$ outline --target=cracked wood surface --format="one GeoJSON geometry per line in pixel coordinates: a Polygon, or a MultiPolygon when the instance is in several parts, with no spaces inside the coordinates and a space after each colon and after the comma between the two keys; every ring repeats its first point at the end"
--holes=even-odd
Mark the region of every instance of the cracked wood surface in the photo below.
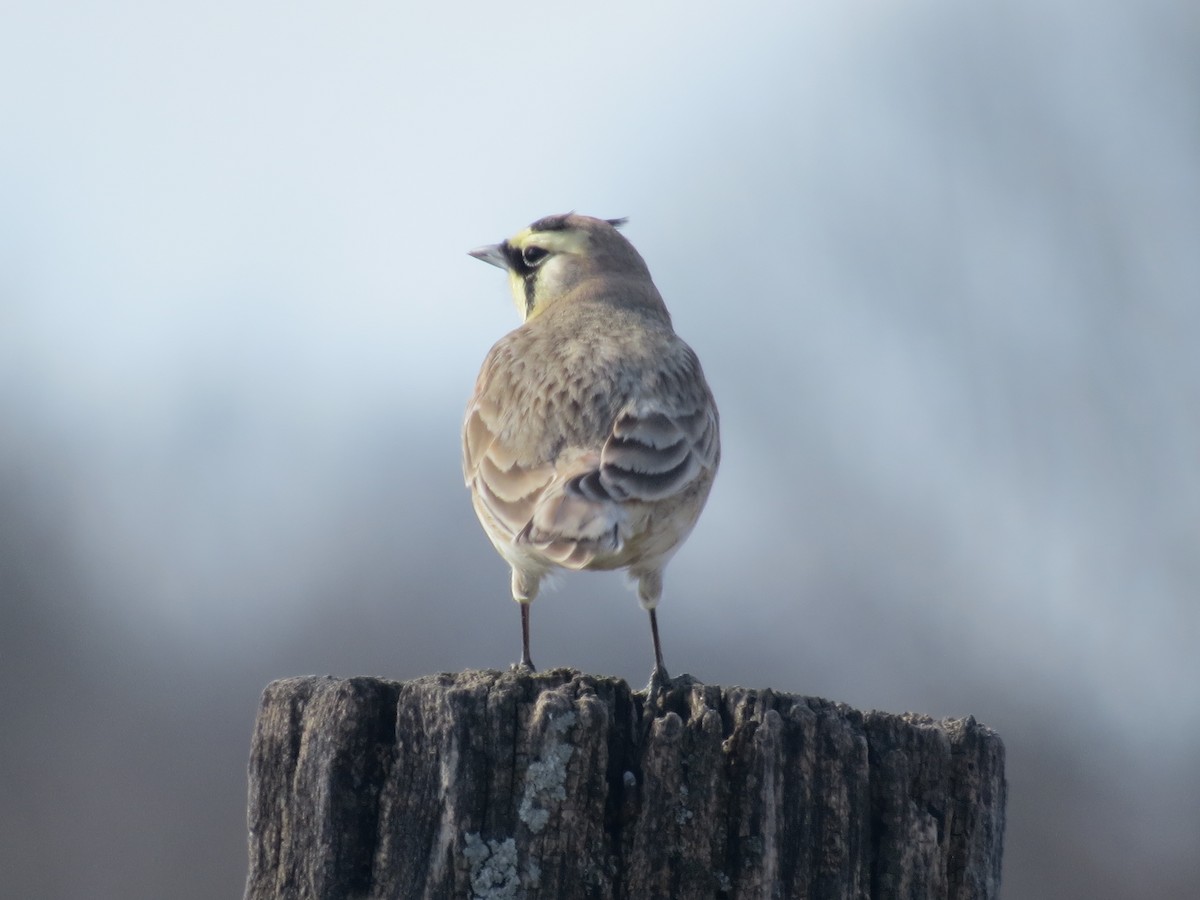
{"type": "Polygon", "coordinates": [[[969,718],[937,721],[912,714],[863,713],[833,702],[761,690],[717,687],[679,678],[652,714],[644,696],[620,680],[557,670],[539,674],[471,670],[398,682],[369,678],[294,678],[274,682],[265,690],[253,740],[249,776],[249,871],[245,900],[342,900],[636,898],[995,898],[999,891],[1005,801],[1004,750],[998,735],[969,718]]]}

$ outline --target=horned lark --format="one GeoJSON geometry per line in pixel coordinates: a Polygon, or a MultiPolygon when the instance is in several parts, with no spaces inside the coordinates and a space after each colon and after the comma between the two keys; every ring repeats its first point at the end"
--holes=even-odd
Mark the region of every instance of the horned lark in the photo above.
{"type": "Polygon", "coordinates": [[[650,617],[657,678],[666,678],[656,620],[665,565],[693,528],[710,491],[720,457],[718,412],[695,352],[673,331],[670,316],[641,256],[616,228],[625,222],[568,214],[545,217],[502,243],[470,251],[470,255],[507,270],[513,296],[524,323],[495,344],[485,359],[468,406],[463,431],[464,474],[478,518],[492,543],[512,569],[512,596],[521,609],[523,649],[521,665],[530,669],[529,611],[543,578],[553,570],[627,570],[650,617]]]}

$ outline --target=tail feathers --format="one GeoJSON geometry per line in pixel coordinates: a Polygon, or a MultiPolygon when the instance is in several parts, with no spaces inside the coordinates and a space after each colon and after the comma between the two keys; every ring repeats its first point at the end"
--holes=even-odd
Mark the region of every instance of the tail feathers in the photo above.
{"type": "Polygon", "coordinates": [[[608,499],[592,499],[580,493],[559,491],[539,503],[532,517],[518,537],[517,541],[534,545],[556,564],[571,569],[584,569],[598,556],[619,552],[623,543],[622,529],[626,516],[618,504],[608,499]]]}

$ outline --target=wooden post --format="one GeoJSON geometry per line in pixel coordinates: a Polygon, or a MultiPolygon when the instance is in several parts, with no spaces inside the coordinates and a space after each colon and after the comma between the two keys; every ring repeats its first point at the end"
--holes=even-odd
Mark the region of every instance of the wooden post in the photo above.
{"type": "Polygon", "coordinates": [[[969,718],[937,721],[921,716],[861,712],[825,700],[676,680],[654,714],[645,714],[646,698],[620,680],[558,670],[539,674],[479,671],[425,677],[402,683],[373,679],[295,678],[274,682],[265,691],[253,740],[249,776],[249,874],[245,900],[450,900],[721,898],[996,898],[999,890],[1005,801],[1004,750],[998,735],[969,718]]]}

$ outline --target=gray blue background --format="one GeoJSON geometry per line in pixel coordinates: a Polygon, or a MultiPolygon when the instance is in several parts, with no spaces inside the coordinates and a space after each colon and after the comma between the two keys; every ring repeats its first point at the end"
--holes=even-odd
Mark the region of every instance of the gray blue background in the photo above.
{"type": "MultiPolygon", "coordinates": [[[[271,678],[311,673],[397,677],[511,663],[520,649],[505,568],[475,522],[458,468],[461,415],[485,350],[517,321],[502,275],[464,255],[554,211],[625,217],[685,338],[698,350],[721,407],[725,460],[704,518],[669,570],[660,619],[668,665],[708,681],[819,695],[867,708],[975,715],[1006,738],[1010,792],[1004,895],[1010,898],[1184,897],[1200,879],[1200,533],[1200,13],[1187,2],[815,2],[796,4],[11,3],[0,27],[0,881],[22,900],[240,897],[245,870],[245,764],[259,692],[271,678]]],[[[618,576],[574,575],[533,607],[535,660],[644,681],[652,661],[645,617],[618,576]]]]}

